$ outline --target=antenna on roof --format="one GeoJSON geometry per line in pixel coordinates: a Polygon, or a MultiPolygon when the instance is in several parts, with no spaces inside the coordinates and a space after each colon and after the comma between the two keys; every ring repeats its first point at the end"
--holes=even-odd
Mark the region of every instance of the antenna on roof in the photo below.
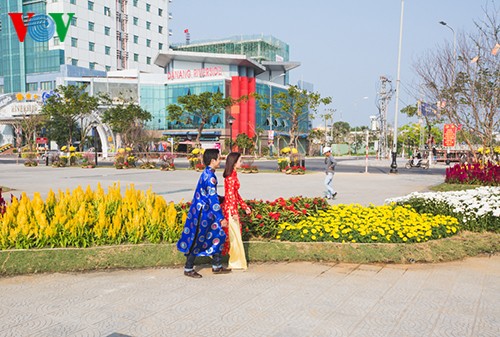
{"type": "Polygon", "coordinates": [[[188,29],[186,29],[184,30],[186,41],[186,45],[189,45],[190,43],[190,34],[188,29]]]}

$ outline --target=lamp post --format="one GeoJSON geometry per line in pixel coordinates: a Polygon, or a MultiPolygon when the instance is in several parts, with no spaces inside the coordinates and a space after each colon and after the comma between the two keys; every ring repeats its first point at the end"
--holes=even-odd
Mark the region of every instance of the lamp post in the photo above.
{"type": "Polygon", "coordinates": [[[444,21],[441,21],[438,23],[444,26],[445,26],[451,30],[453,34],[453,74],[453,81],[455,77],[455,72],[457,56],[456,49],[456,35],[454,29],[450,26],[444,21]]]}
{"type": "Polygon", "coordinates": [[[393,137],[392,159],[390,173],[398,173],[397,166],[397,162],[396,160],[397,152],[398,116],[399,93],[400,77],[401,50],[402,42],[403,27],[404,7],[404,0],[401,0],[401,9],[400,24],[399,45],[398,50],[397,79],[396,83],[395,110],[393,137]]]}
{"type": "Polygon", "coordinates": [[[230,147],[229,145],[230,149],[230,152],[232,152],[232,126],[235,120],[235,118],[231,115],[230,114],[227,120],[230,126],[230,137],[229,141],[230,147]]]}

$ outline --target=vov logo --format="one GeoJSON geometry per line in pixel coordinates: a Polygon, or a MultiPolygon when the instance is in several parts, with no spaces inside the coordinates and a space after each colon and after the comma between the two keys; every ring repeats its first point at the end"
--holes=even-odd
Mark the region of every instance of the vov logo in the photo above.
{"type": "Polygon", "coordinates": [[[23,13],[7,13],[10,17],[17,34],[19,42],[24,42],[27,33],[35,42],[45,42],[51,39],[54,35],[56,31],[60,41],[64,42],[66,36],[72,19],[75,13],[67,13],[68,19],[66,23],[64,22],[63,17],[64,13],[59,13],[37,14],[29,12],[27,15],[26,25],[23,19],[23,13]]]}

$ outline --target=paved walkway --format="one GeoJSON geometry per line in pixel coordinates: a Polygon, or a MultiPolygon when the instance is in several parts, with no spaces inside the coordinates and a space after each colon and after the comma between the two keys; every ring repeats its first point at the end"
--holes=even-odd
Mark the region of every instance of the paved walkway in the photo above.
{"type": "MultiPolygon", "coordinates": [[[[500,327],[500,256],[491,256],[450,263],[426,265],[368,265],[309,263],[250,264],[248,271],[214,276],[208,267],[202,266],[200,272],[204,277],[198,280],[185,277],[179,268],[110,271],[102,272],[34,275],[0,278],[0,336],[274,336],[458,336],[499,336],[500,327]]],[[[134,183],[138,189],[151,188],[169,201],[190,200],[198,173],[187,171],[164,172],[131,170],[121,171],[106,168],[91,170],[76,169],[32,168],[9,164],[0,164],[0,184],[16,188],[15,195],[23,191],[31,195],[38,190],[44,196],[49,189],[71,189],[78,185],[95,187],[99,181],[105,187],[119,180],[123,186],[134,183]]],[[[422,191],[443,181],[443,176],[338,173],[334,179],[339,195],[335,203],[381,204],[387,198],[406,194],[416,190],[422,191]]],[[[295,195],[321,196],[323,173],[295,176],[259,173],[254,175],[240,175],[242,185],[241,194],[246,198],[270,199],[295,195]]]]}
{"type": "Polygon", "coordinates": [[[500,329],[500,256],[473,258],[458,262],[428,265],[366,265],[307,263],[251,264],[247,272],[234,272],[228,275],[213,275],[208,268],[202,269],[203,279],[193,279],[183,276],[180,269],[158,269],[24,276],[0,279],[0,336],[224,336],[371,336],[389,337],[414,336],[455,336],[459,337],[498,336],[500,329]]]}

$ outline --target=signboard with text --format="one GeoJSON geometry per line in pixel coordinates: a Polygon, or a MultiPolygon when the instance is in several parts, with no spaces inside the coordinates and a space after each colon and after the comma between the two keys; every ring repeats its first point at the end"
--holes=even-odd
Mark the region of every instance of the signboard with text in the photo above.
{"type": "Polygon", "coordinates": [[[444,125],[443,134],[443,146],[447,147],[451,147],[455,146],[456,142],[456,134],[457,128],[455,124],[446,124],[444,125]]]}

